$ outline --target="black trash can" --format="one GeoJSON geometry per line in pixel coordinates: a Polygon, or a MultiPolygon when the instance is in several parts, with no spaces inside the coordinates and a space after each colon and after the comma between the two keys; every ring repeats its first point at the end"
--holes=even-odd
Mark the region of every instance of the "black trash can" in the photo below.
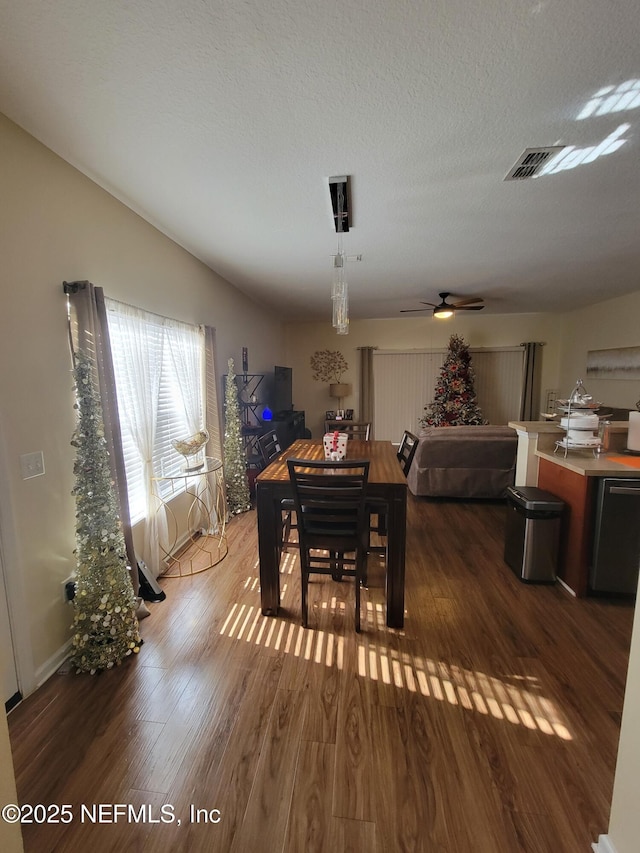
{"type": "Polygon", "coordinates": [[[552,494],[536,487],[507,487],[507,518],[505,536],[504,560],[522,581],[526,582],[553,583],[556,578],[561,518],[565,503],[552,494]]]}

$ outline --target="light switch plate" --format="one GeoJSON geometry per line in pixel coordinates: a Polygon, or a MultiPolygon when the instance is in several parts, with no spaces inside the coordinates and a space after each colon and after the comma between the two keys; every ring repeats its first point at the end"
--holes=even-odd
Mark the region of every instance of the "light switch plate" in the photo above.
{"type": "Polygon", "coordinates": [[[24,480],[43,475],[45,473],[44,460],[42,451],[37,451],[31,453],[20,455],[20,464],[22,479],[24,480]]]}

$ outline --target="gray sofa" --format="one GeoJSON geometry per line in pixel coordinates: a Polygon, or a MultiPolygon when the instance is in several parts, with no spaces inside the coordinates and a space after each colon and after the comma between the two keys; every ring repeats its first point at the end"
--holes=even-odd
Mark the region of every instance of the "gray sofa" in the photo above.
{"type": "Polygon", "coordinates": [[[606,417],[612,421],[628,421],[630,409],[620,408],[608,406],[602,403],[597,411],[598,415],[602,417],[606,417]]]}
{"type": "Polygon", "coordinates": [[[420,433],[418,446],[407,479],[409,488],[414,495],[423,496],[469,498],[499,498],[504,496],[508,486],[514,483],[517,448],[517,435],[515,430],[506,426],[479,425],[472,426],[427,427],[420,433]]]}

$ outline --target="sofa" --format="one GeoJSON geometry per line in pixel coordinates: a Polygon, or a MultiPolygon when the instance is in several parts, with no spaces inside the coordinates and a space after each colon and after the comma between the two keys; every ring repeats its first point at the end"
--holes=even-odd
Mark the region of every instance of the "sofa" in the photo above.
{"type": "Polygon", "coordinates": [[[629,421],[629,414],[632,410],[624,408],[620,408],[608,406],[602,403],[596,413],[601,417],[605,417],[611,421],[629,421]]]}
{"type": "Polygon", "coordinates": [[[508,426],[477,425],[473,426],[428,427],[421,430],[417,449],[407,477],[408,487],[414,495],[421,496],[467,498],[500,498],[505,496],[507,487],[514,483],[518,439],[516,431],[508,426]]]}

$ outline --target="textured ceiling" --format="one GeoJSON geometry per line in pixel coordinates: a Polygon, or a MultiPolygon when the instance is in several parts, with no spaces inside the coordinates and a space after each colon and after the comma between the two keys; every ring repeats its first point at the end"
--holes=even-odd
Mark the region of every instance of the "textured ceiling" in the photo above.
{"type": "Polygon", "coordinates": [[[560,311],[640,289],[640,11],[637,0],[541,0],[373,0],[179,0],[0,0],[0,111],[162,230],[239,288],[290,317],[329,318],[331,257],[336,248],[327,177],[346,173],[351,179],[352,230],[343,238],[346,254],[362,254],[362,262],[348,264],[352,318],[395,317],[423,299],[436,303],[438,291],[486,298],[486,313],[560,311]],[[557,144],[592,150],[591,162],[526,181],[502,180],[525,148],[557,144]]]}

